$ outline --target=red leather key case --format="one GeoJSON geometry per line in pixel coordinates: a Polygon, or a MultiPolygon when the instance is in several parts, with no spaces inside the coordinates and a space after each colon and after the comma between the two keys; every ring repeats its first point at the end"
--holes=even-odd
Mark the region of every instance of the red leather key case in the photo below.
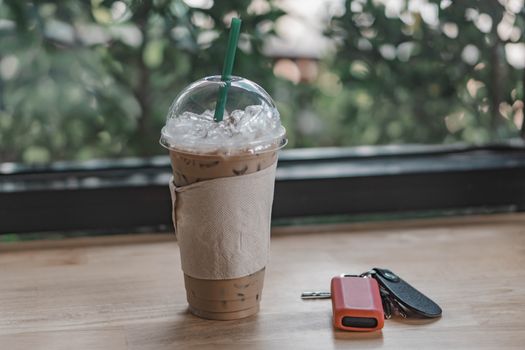
{"type": "Polygon", "coordinates": [[[382,329],[384,324],[384,316],[382,303],[378,284],[374,278],[352,277],[334,277],[331,282],[331,290],[333,313],[333,323],[335,328],[351,331],[372,331],[382,329]]]}

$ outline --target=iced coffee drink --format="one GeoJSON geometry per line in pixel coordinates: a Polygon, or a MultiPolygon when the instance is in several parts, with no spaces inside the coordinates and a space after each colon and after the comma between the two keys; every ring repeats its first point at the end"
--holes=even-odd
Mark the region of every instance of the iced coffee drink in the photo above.
{"type": "Polygon", "coordinates": [[[175,100],[170,109],[166,124],[162,131],[161,142],[169,151],[173,173],[172,186],[175,228],[181,251],[181,257],[188,303],[190,311],[198,316],[211,319],[237,319],[255,314],[259,309],[264,279],[265,263],[261,254],[268,254],[271,205],[273,197],[273,183],[278,150],[286,144],[285,131],[271,97],[258,85],[245,79],[233,77],[230,86],[223,120],[217,123],[213,115],[218,90],[223,82],[216,76],[202,79],[187,87],[175,100]],[[224,201],[216,197],[225,195],[224,201]],[[226,214],[220,208],[228,209],[226,214]],[[248,201],[243,195],[250,196],[248,201]]]}

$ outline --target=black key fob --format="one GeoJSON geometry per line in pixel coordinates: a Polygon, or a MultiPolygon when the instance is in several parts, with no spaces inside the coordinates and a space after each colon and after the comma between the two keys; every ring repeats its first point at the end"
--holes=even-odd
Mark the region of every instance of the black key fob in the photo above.
{"type": "Polygon", "coordinates": [[[391,271],[387,269],[375,268],[371,271],[376,272],[371,276],[376,279],[380,286],[382,288],[386,291],[389,297],[393,299],[396,303],[410,312],[422,317],[433,318],[442,316],[442,310],[436,303],[413,287],[391,271]]]}

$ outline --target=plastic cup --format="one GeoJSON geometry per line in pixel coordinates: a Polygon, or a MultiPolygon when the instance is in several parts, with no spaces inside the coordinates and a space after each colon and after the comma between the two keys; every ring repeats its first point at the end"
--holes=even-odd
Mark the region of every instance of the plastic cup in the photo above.
{"type": "MultiPolygon", "coordinates": [[[[286,144],[284,128],[281,126],[278,113],[269,95],[260,87],[254,83],[238,77],[233,77],[228,93],[228,97],[223,125],[232,122],[230,114],[241,113],[254,106],[263,112],[255,117],[262,120],[252,121],[253,127],[249,125],[238,134],[229,135],[228,130],[215,130],[205,133],[202,129],[211,126],[221,128],[213,120],[213,109],[218,90],[223,83],[218,76],[202,79],[192,84],[180,93],[170,108],[167,124],[162,132],[161,142],[169,151],[173,173],[173,181],[176,186],[186,186],[196,182],[225,177],[232,177],[250,174],[270,167],[277,161],[278,150],[286,144]],[[204,116],[204,123],[192,123],[192,117],[197,119],[204,116]],[[261,127],[266,121],[267,127],[261,127]]],[[[190,311],[200,317],[219,320],[231,320],[250,316],[258,312],[263,290],[265,268],[248,275],[230,279],[200,279],[184,274],[186,293],[190,311]]]]}

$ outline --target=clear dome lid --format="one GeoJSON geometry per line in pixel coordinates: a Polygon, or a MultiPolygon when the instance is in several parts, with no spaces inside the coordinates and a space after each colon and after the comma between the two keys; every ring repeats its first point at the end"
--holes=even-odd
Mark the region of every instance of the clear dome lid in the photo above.
{"type": "Polygon", "coordinates": [[[210,76],[197,81],[189,85],[176,97],[169,110],[166,123],[161,132],[160,142],[164,147],[178,150],[201,153],[223,152],[229,154],[244,152],[259,152],[282,147],[286,143],[285,128],[281,125],[280,116],[272,99],[265,90],[252,81],[239,77],[233,77],[228,90],[223,119],[219,122],[214,121],[214,114],[220,87],[224,87],[226,83],[222,81],[220,76],[210,76]]]}

